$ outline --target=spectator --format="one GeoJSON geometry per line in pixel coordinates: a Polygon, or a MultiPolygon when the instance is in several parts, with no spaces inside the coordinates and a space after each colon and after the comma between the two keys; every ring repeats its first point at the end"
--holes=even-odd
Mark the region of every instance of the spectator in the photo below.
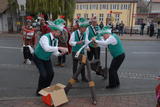
{"type": "Polygon", "coordinates": [[[157,34],[157,40],[160,36],[160,22],[159,20],[157,27],[157,31],[158,29],[157,34]]]}
{"type": "Polygon", "coordinates": [[[103,22],[101,21],[100,25],[99,26],[101,30],[104,26],[103,22]]]}
{"type": "Polygon", "coordinates": [[[119,25],[119,31],[121,36],[123,36],[124,26],[125,26],[122,20],[121,23],[119,25]]]}
{"type": "Polygon", "coordinates": [[[154,34],[154,25],[153,20],[150,25],[150,29],[149,27],[150,31],[150,36],[151,38],[154,34]]]}
{"type": "Polygon", "coordinates": [[[145,25],[146,25],[143,21],[141,24],[140,35],[143,35],[145,25]]]}

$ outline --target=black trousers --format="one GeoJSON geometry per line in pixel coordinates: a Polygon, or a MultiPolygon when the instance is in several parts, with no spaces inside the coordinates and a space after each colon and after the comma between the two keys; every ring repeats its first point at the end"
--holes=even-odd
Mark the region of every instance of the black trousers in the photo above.
{"type": "Polygon", "coordinates": [[[144,29],[141,29],[140,34],[141,35],[143,35],[144,29]]]}
{"type": "Polygon", "coordinates": [[[93,58],[94,56],[94,59],[100,59],[100,47],[98,47],[94,48],[89,46],[90,50],[91,51],[87,51],[87,57],[90,62],[93,58]]]}
{"type": "Polygon", "coordinates": [[[61,55],[63,56],[58,56],[58,63],[61,64],[65,63],[66,57],[66,55],[61,55]]]}
{"type": "Polygon", "coordinates": [[[109,69],[109,86],[116,86],[120,84],[119,77],[118,78],[118,73],[117,73],[119,68],[120,68],[121,65],[125,57],[125,54],[122,54],[120,55],[115,58],[113,58],[109,69]]]}
{"type": "MultiPolygon", "coordinates": [[[[72,52],[73,66],[72,71],[73,69],[73,75],[76,73],[78,65],[79,64],[77,63],[82,64],[78,62],[80,61],[76,58],[75,57],[76,53],[74,52],[72,52]]],[[[85,79],[86,78],[85,73],[85,67],[83,66],[81,73],[82,80],[83,79],[85,79]]]]}
{"type": "Polygon", "coordinates": [[[39,78],[37,92],[38,92],[42,89],[47,87],[50,86],[51,83],[54,76],[54,72],[52,67],[52,63],[50,59],[49,61],[42,60],[36,57],[36,55],[34,55],[33,60],[35,64],[39,71],[39,75],[40,73],[39,78]]]}
{"type": "Polygon", "coordinates": [[[158,29],[157,38],[157,40],[160,36],[160,29],[158,29]]]}
{"type": "Polygon", "coordinates": [[[31,61],[32,57],[32,54],[30,52],[29,47],[25,46],[23,48],[23,53],[24,59],[30,59],[31,61]]]}

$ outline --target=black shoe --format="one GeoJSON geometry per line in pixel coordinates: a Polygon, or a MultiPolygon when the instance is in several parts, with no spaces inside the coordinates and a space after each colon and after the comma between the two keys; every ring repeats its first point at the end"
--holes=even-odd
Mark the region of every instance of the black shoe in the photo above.
{"type": "Polygon", "coordinates": [[[40,94],[39,93],[40,90],[37,90],[36,92],[36,96],[43,96],[40,94]]]}
{"type": "Polygon", "coordinates": [[[84,78],[83,77],[82,82],[89,82],[88,79],[84,78]]]}
{"type": "Polygon", "coordinates": [[[73,79],[77,81],[75,82],[79,82],[79,80],[78,79],[73,79]]]}
{"type": "Polygon", "coordinates": [[[37,97],[42,96],[41,94],[37,93],[36,94],[37,97]]]}

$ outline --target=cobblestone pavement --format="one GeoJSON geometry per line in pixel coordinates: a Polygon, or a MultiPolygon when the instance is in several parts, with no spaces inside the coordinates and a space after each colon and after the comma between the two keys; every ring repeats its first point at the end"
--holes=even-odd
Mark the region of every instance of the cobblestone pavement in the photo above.
{"type": "MultiPolygon", "coordinates": [[[[97,98],[98,102],[97,105],[93,105],[91,102],[89,97],[69,97],[69,102],[60,106],[61,107],[154,107],[156,106],[156,102],[155,98],[154,93],[144,93],[138,94],[138,93],[136,94],[116,95],[102,96],[98,96],[97,98]]],[[[0,100],[0,107],[47,107],[47,105],[46,105],[42,102],[40,98],[38,98],[34,97],[36,98],[32,98],[8,99],[0,100]]]]}

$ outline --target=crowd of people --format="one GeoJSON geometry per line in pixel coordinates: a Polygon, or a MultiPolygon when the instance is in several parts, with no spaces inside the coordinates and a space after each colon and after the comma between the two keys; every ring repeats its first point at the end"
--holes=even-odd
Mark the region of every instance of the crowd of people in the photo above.
{"type": "Polygon", "coordinates": [[[140,35],[144,35],[144,30],[146,26],[147,30],[146,29],[147,33],[146,31],[147,35],[150,35],[148,36],[153,37],[155,35],[157,38],[157,40],[160,36],[160,21],[159,21],[156,23],[152,22],[154,21],[148,22],[146,25],[146,23],[142,21],[140,25],[140,35]]]}
{"type": "MultiPolygon", "coordinates": [[[[87,59],[90,61],[95,60],[100,60],[100,51],[101,47],[108,47],[112,57],[113,57],[109,70],[109,85],[106,86],[107,90],[109,88],[115,88],[119,87],[120,83],[118,75],[118,70],[121,65],[122,64],[125,57],[125,51],[123,47],[122,43],[118,36],[114,33],[112,31],[112,26],[110,25],[106,26],[102,25],[104,23],[101,23],[101,26],[98,25],[96,17],[92,17],[89,21],[85,18],[82,17],[78,17],[75,21],[74,19],[73,27],[72,31],[68,30],[65,20],[63,18],[59,18],[53,21],[50,20],[46,21],[44,17],[44,15],[39,15],[37,20],[35,22],[31,16],[27,16],[25,25],[22,27],[23,41],[23,45],[24,63],[27,64],[31,64],[32,60],[35,64],[39,72],[39,78],[38,85],[36,93],[38,95],[40,90],[49,86],[50,86],[54,76],[54,71],[53,66],[51,60],[51,56],[54,55],[58,57],[58,61],[56,65],[57,66],[65,67],[64,63],[66,59],[66,55],[71,53],[72,55],[72,67],[73,75],[77,72],[78,66],[78,64],[81,64],[77,58],[75,58],[76,53],[77,53],[82,46],[90,42],[91,42],[87,47],[80,52],[80,54],[84,55],[86,50],[87,59]],[[34,26],[38,24],[38,27],[34,26]]],[[[89,82],[85,74],[85,68],[81,68],[81,80],[84,82],[89,82]]],[[[117,28],[122,31],[119,33],[123,35],[123,29],[124,25],[122,21],[117,28]]],[[[80,81],[77,77],[75,81],[80,81]]]]}

